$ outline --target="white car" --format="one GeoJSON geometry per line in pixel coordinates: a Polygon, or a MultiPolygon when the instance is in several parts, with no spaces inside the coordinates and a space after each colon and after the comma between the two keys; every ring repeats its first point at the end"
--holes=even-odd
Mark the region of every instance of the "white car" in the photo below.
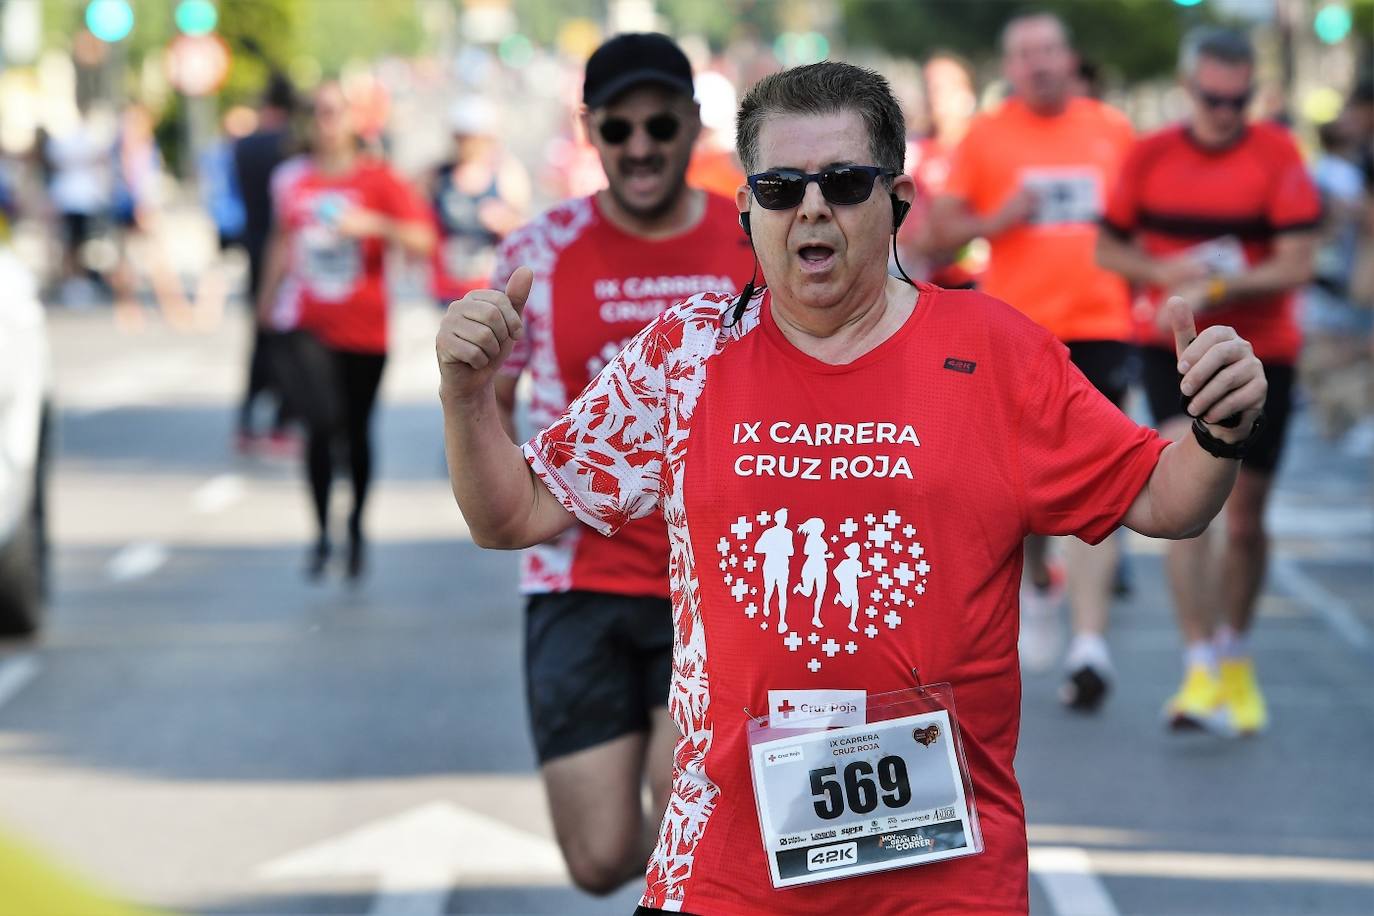
{"type": "Polygon", "coordinates": [[[47,538],[44,492],[48,466],[52,373],[44,313],[31,272],[12,252],[0,245],[0,636],[33,634],[40,626],[47,582],[47,538]]]}

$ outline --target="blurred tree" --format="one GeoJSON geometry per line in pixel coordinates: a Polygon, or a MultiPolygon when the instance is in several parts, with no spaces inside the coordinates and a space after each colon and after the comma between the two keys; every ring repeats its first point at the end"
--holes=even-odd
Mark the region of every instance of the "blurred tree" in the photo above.
{"type": "MultiPolygon", "coordinates": [[[[577,18],[599,22],[603,21],[606,10],[606,0],[513,0],[512,4],[521,32],[534,43],[546,47],[552,47],[556,45],[560,29],[567,20],[577,18]]],[[[461,10],[463,0],[454,0],[461,10]]]]}
{"type": "Polygon", "coordinates": [[[777,18],[778,14],[777,5],[773,0],[736,0],[732,3],[706,3],[699,0],[659,0],[659,11],[670,24],[675,35],[699,35],[706,38],[713,50],[721,50],[734,39],[743,36],[763,36],[770,41],[778,30],[777,18]]]}
{"type": "Polygon", "coordinates": [[[1107,71],[1131,81],[1170,73],[1175,64],[1178,43],[1187,27],[1208,13],[1198,8],[1185,9],[1165,0],[1112,0],[1108,2],[1085,2],[1081,0],[1000,0],[996,2],[970,2],[966,0],[841,0],[845,42],[852,48],[866,44],[919,59],[937,48],[951,48],[983,63],[997,57],[1000,32],[1005,22],[1016,14],[1033,10],[1056,12],[1070,25],[1078,51],[1100,62],[1107,71]]]}
{"type": "Polygon", "coordinates": [[[337,76],[347,63],[356,59],[371,61],[390,56],[412,56],[424,46],[426,38],[415,4],[403,0],[316,0],[303,4],[292,3],[301,11],[299,36],[301,53],[315,60],[325,76],[337,76]]]}
{"type": "Polygon", "coordinates": [[[299,52],[299,38],[304,0],[219,0],[219,22],[216,30],[229,45],[233,56],[229,75],[219,97],[222,106],[254,101],[264,88],[271,70],[286,71],[299,52]]]}

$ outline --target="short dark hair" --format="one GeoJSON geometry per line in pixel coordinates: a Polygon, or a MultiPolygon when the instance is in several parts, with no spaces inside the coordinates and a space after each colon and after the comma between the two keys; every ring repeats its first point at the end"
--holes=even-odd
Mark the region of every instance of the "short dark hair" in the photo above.
{"type": "Polygon", "coordinates": [[[1253,45],[1247,35],[1235,29],[1215,26],[1200,26],[1189,31],[1183,39],[1179,63],[1179,71],[1188,76],[1195,72],[1200,59],[1205,58],[1231,65],[1253,66],[1255,62],[1255,53],[1253,45]]]}
{"type": "Polygon", "coordinates": [[[1326,153],[1340,153],[1348,144],[1349,135],[1339,120],[1332,120],[1319,125],[1317,131],[1320,146],[1326,153]]]}
{"type": "Polygon", "coordinates": [[[1365,76],[1358,79],[1352,90],[1347,104],[1362,104],[1366,105],[1374,103],[1374,76],[1365,76]]]}
{"type": "Polygon", "coordinates": [[[297,105],[297,98],[294,86],[289,78],[279,71],[273,70],[269,76],[268,82],[263,94],[262,103],[264,107],[273,108],[289,113],[293,113],[297,105]]]}
{"type": "Polygon", "coordinates": [[[887,80],[877,72],[843,62],[824,61],[818,63],[795,67],[765,76],[748,91],[741,103],[737,117],[737,153],[747,172],[752,173],[758,168],[758,141],[762,125],[769,116],[779,114],[823,115],[852,110],[862,118],[868,130],[870,151],[878,167],[900,173],[904,170],[906,130],[903,114],[887,80]]]}

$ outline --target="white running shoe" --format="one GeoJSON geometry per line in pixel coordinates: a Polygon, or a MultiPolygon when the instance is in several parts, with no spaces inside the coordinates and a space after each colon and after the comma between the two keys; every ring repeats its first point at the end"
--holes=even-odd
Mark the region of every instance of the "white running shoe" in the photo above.
{"type": "Polygon", "coordinates": [[[1043,673],[1054,667],[1059,658],[1062,640],[1061,623],[1061,608],[1065,602],[1066,593],[1063,569],[1056,564],[1050,564],[1050,587],[1042,589],[1024,580],[1020,592],[1020,628],[1018,647],[1022,668],[1031,673],[1043,673]]]}

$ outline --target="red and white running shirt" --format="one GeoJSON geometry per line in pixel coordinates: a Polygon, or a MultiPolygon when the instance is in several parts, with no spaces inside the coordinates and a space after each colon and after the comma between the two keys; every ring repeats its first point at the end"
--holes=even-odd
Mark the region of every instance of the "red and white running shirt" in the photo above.
{"type": "Polygon", "coordinates": [[[677,749],[674,788],[648,870],[644,905],[719,916],[771,914],[1025,913],[1028,903],[1024,810],[1013,770],[1021,706],[1016,627],[1023,538],[1033,532],[1099,541],[1114,529],[1154,469],[1165,442],[1127,418],[1087,382],[1052,335],[1007,305],[984,294],[922,286],[915,312],[894,336],[849,365],[827,365],[795,349],[777,328],[765,293],[734,328],[723,327],[724,296],[704,294],[670,309],[617,356],[560,419],[525,446],[526,457],[545,484],[578,519],[608,535],[661,509],[668,526],[675,641],[669,708],[685,738],[677,749]],[[986,845],[983,855],[786,891],[771,889],[750,782],[744,708],[767,709],[769,690],[854,689],[881,692],[911,687],[914,667],[925,682],[952,682],[986,845]],[[814,598],[794,593],[807,565],[825,565],[819,626],[813,626],[814,598]],[[764,614],[765,564],[788,595],[787,633],[779,632],[777,601],[764,614]],[[856,625],[851,629],[849,605],[857,600],[856,625]]]}
{"type": "MultiPolygon", "coordinates": [[[[671,238],[648,240],[626,233],[601,215],[593,196],[571,200],[548,211],[507,239],[499,248],[493,286],[500,289],[519,266],[532,267],[536,278],[524,311],[525,332],[501,369],[509,375],[531,372],[533,387],[529,416],[538,429],[553,423],[567,408],[570,402],[637,333],[673,304],[701,292],[740,290],[753,268],[752,248],[740,229],[733,201],[709,193],[703,218],[692,229],[671,238]]],[[[668,541],[662,518],[657,513],[628,525],[612,540],[591,536],[580,525],[523,553],[521,590],[527,594],[575,590],[668,597],[668,541]]]]}
{"type": "Polygon", "coordinates": [[[428,225],[431,218],[424,202],[385,162],[361,157],[351,170],[338,176],[321,173],[309,160],[301,160],[280,186],[278,218],[286,229],[291,243],[290,273],[299,307],[298,325],[332,347],[353,352],[384,353],[387,348],[387,293],[384,272],[386,245],[381,238],[356,239],[342,235],[333,226],[342,213],[353,206],[377,212],[397,220],[428,225]]]}

